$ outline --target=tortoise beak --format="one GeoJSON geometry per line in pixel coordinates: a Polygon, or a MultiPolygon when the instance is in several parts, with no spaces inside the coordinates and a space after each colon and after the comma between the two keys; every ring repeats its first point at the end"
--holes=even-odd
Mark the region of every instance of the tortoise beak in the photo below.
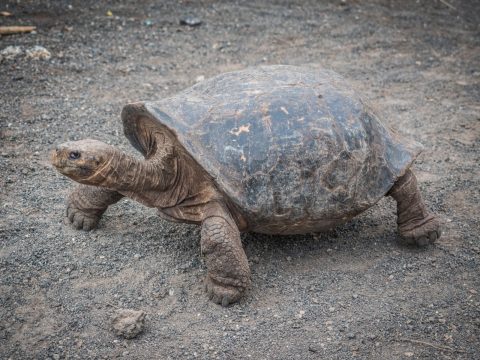
{"type": "Polygon", "coordinates": [[[50,161],[52,165],[58,169],[63,167],[65,165],[64,162],[63,160],[62,162],[62,157],[63,149],[59,146],[58,146],[53,150],[51,151],[50,156],[50,161]]]}
{"type": "Polygon", "coordinates": [[[53,166],[57,167],[58,163],[58,151],[59,153],[58,147],[50,152],[50,161],[53,166]]]}

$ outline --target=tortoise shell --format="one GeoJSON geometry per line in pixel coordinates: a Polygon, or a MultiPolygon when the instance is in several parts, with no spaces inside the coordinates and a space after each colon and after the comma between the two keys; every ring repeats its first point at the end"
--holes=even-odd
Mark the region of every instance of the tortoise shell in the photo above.
{"type": "MultiPolygon", "coordinates": [[[[285,232],[294,233],[323,230],[342,222],[369,208],[383,197],[411,164],[422,148],[420,144],[403,138],[386,127],[352,89],[345,80],[333,71],[293,66],[262,66],[223,74],[197,84],[169,98],[160,101],[144,103],[144,109],[161,124],[169,128],[192,157],[210,174],[217,186],[247,219],[252,231],[282,233],[277,228],[284,226],[285,232]]],[[[125,133],[134,146],[139,144],[135,140],[134,127],[125,124],[125,133]]]]}

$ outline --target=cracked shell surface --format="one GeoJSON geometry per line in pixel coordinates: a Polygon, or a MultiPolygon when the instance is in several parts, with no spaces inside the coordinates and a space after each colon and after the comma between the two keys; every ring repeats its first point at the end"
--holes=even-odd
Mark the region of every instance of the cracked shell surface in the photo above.
{"type": "MultiPolygon", "coordinates": [[[[279,65],[258,67],[222,74],[195,85],[172,97],[156,102],[145,102],[144,111],[174,132],[182,144],[196,161],[213,177],[219,188],[245,216],[251,230],[269,234],[274,227],[276,233],[300,233],[325,230],[349,219],[370,207],[386,194],[398,177],[402,175],[422,149],[420,144],[404,138],[384,126],[377,117],[341,76],[332,71],[294,66],[279,65]]],[[[126,134],[135,146],[134,136],[126,134]]]]}

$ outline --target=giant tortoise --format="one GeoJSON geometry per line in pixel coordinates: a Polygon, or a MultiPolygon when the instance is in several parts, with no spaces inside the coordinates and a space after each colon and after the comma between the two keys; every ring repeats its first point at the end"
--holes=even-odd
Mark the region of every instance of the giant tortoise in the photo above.
{"type": "Polygon", "coordinates": [[[75,228],[87,230],[94,228],[107,207],[124,197],[132,198],[147,206],[157,208],[162,218],[201,225],[201,248],[208,270],[204,286],[212,300],[225,306],[238,300],[250,284],[250,271],[239,233],[247,231],[270,234],[297,234],[324,231],[345,222],[374,205],[384,196],[391,196],[397,201],[398,232],[408,242],[423,246],[433,242],[441,235],[439,219],[426,209],[410,166],[423,147],[417,142],[405,139],[385,126],[342,77],[332,71],[293,66],[263,66],[222,74],[197,84],[171,97],[154,102],[142,102],[126,105],[122,112],[124,132],[130,143],[146,157],[142,161],[98,140],[86,140],[63,143],[52,152],[52,162],[59,172],[82,184],[72,192],[68,199],[67,216],[75,228]]]}

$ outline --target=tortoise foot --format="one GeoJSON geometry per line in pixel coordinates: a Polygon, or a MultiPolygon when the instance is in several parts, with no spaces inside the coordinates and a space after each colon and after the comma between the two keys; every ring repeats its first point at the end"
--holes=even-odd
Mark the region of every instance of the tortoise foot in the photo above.
{"type": "MultiPolygon", "coordinates": [[[[239,300],[245,292],[245,288],[241,286],[227,285],[220,282],[215,279],[211,276],[207,275],[204,282],[205,286],[205,290],[210,300],[225,307],[239,300]]],[[[226,282],[231,283],[233,282],[231,279],[226,282]]]]}
{"type": "Polygon", "coordinates": [[[69,196],[67,204],[66,217],[66,222],[72,224],[75,229],[88,231],[96,228],[101,217],[109,205],[113,204],[119,201],[124,196],[117,192],[107,189],[84,185],[80,185],[69,196]]]}
{"type": "MultiPolygon", "coordinates": [[[[217,216],[213,216],[204,220],[202,224],[201,237],[201,246],[202,252],[205,257],[208,272],[205,281],[205,288],[210,299],[216,303],[226,306],[240,299],[243,294],[250,284],[250,271],[247,258],[242,245],[238,228],[227,221],[224,217],[217,216]]],[[[227,218],[228,214],[224,214],[227,218]]]]}
{"type": "Polygon", "coordinates": [[[424,219],[418,220],[412,220],[406,223],[399,225],[399,231],[404,243],[411,245],[426,246],[435,242],[441,236],[442,230],[442,226],[441,222],[437,216],[431,214],[424,219]]]}
{"type": "Polygon", "coordinates": [[[66,214],[66,221],[71,224],[75,229],[80,230],[90,231],[97,227],[99,221],[101,216],[94,214],[86,212],[76,207],[73,203],[69,203],[67,207],[66,214]]]}

